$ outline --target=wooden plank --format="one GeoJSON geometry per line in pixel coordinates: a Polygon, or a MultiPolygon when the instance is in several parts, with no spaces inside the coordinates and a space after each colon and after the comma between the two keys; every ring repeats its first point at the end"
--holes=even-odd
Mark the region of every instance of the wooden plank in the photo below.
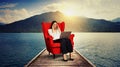
{"type": "Polygon", "coordinates": [[[42,52],[41,52],[34,58],[26,65],[24,66],[27,67],[61,67],[59,66],[66,67],[95,67],[95,65],[94,65],[88,60],[84,57],[78,52],[76,51],[78,50],[74,50],[72,54],[72,58],[74,58],[74,60],[73,61],[69,61],[69,60],[66,62],[63,61],[62,58],[63,60],[62,54],[56,55],[56,57],[57,58],[53,59],[53,55],[49,55],[49,54],[45,48],[42,52]]]}

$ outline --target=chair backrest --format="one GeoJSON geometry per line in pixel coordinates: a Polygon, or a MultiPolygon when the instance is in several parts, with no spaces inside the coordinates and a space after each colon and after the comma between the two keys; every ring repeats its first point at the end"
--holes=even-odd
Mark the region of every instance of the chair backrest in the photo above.
{"type": "MultiPolygon", "coordinates": [[[[44,36],[45,42],[48,42],[46,40],[47,36],[49,36],[48,31],[49,28],[50,30],[51,22],[42,22],[42,29],[44,36]]],[[[63,32],[65,28],[65,24],[66,23],[62,22],[57,24],[59,25],[61,31],[63,32]]],[[[46,43],[46,44],[47,44],[48,43],[46,43]]]]}

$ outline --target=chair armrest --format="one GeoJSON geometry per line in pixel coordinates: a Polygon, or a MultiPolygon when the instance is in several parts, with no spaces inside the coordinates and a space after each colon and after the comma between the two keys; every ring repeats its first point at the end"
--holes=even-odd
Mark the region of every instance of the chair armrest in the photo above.
{"type": "Polygon", "coordinates": [[[72,33],[69,37],[69,38],[71,41],[72,45],[74,45],[74,43],[73,39],[75,35],[73,34],[72,33]]]}
{"type": "Polygon", "coordinates": [[[69,38],[72,39],[74,39],[72,38],[76,35],[72,34],[71,34],[69,38]]]}
{"type": "Polygon", "coordinates": [[[52,43],[53,45],[53,37],[49,35],[48,37],[47,35],[47,40],[49,44],[49,47],[52,43]]]}
{"type": "Polygon", "coordinates": [[[49,35],[48,37],[47,35],[47,39],[52,40],[53,40],[53,37],[49,35]]]}

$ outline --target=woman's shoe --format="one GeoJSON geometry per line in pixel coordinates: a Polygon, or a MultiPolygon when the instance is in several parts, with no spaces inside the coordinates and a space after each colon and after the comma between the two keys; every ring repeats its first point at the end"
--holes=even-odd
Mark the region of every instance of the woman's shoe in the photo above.
{"type": "Polygon", "coordinates": [[[67,62],[68,60],[63,59],[63,61],[67,62]]]}
{"type": "Polygon", "coordinates": [[[75,60],[71,58],[68,60],[72,61],[75,60]]]}

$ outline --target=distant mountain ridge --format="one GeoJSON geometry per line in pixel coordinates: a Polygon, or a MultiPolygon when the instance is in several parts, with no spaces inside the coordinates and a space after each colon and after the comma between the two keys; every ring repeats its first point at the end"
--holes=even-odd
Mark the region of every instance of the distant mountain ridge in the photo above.
{"type": "Polygon", "coordinates": [[[118,18],[111,20],[114,22],[120,22],[120,17],[118,18]]]}
{"type": "Polygon", "coordinates": [[[49,12],[38,15],[33,16],[23,20],[17,21],[13,23],[5,25],[0,25],[0,30],[1,34],[3,32],[13,33],[11,32],[15,33],[32,32],[42,32],[41,25],[42,22],[50,22],[54,20],[59,21],[57,22],[61,22],[64,21],[66,25],[65,29],[66,31],[69,30],[75,32],[120,32],[120,25],[115,23],[113,23],[110,21],[108,21],[100,19],[95,19],[82,17],[76,16],[66,16],[60,12],[58,11],[54,12],[49,12]]]}
{"type": "Polygon", "coordinates": [[[6,25],[4,23],[0,22],[0,25],[6,25]]]}
{"type": "Polygon", "coordinates": [[[120,17],[117,18],[112,20],[112,22],[114,22],[119,25],[120,25],[120,17]]]}

